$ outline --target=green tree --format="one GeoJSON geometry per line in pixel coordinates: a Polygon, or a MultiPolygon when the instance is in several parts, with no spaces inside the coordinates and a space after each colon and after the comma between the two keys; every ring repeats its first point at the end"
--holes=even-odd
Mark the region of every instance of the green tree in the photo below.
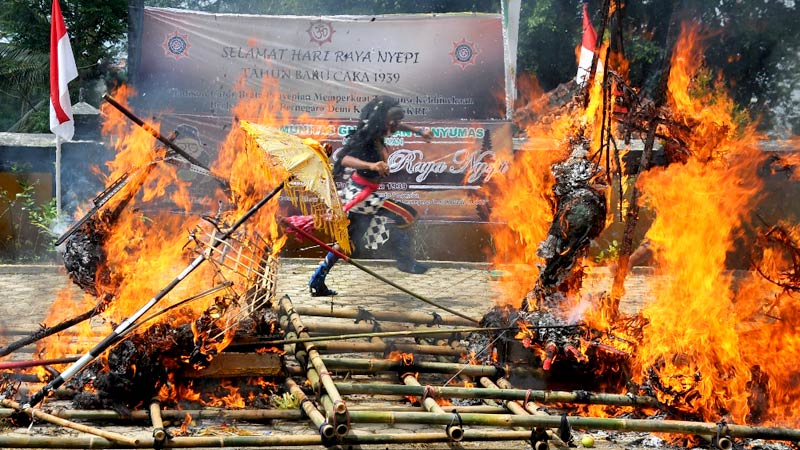
{"type": "MultiPolygon", "coordinates": [[[[3,95],[10,99],[16,99],[20,109],[8,116],[15,123],[22,117],[46,117],[48,113],[50,32],[50,16],[52,5],[51,0],[5,0],[0,13],[0,42],[4,42],[0,51],[0,70],[4,77],[0,85],[3,95]]],[[[127,2],[123,0],[61,0],[61,6],[79,72],[79,80],[70,84],[73,99],[77,98],[79,89],[114,76],[127,26],[127,2]]],[[[38,120],[35,127],[23,124],[19,126],[21,130],[47,132],[47,120],[38,120]]],[[[91,95],[91,90],[86,89],[87,95],[91,95]]]]}

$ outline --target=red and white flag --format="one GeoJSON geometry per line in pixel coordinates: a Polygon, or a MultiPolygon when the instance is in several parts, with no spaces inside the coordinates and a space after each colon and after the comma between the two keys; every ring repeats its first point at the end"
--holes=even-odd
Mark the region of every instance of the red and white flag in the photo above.
{"type": "MultiPolygon", "coordinates": [[[[581,47],[579,55],[579,61],[576,82],[580,85],[585,84],[589,78],[592,62],[594,55],[597,38],[588,13],[588,6],[585,2],[583,5],[583,31],[581,47]]],[[[602,66],[598,61],[598,72],[602,70],[602,66]]]]}
{"type": "Polygon", "coordinates": [[[69,40],[66,27],[61,11],[59,0],[53,0],[52,7],[51,31],[50,66],[50,129],[57,137],[67,141],[71,140],[74,134],[74,121],[68,87],[68,83],[79,75],[69,40]]]}

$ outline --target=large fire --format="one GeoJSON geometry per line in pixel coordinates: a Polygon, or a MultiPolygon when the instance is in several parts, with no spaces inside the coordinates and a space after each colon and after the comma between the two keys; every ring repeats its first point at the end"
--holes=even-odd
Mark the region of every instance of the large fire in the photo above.
{"type": "MultiPolygon", "coordinates": [[[[697,27],[684,27],[673,52],[665,107],[671,116],[657,128],[673,157],[673,163],[642,172],[635,181],[641,207],[656,216],[646,233],[656,269],[648,299],[635,318],[608,312],[610,303],[597,300],[597,295],[578,291],[570,292],[561,306],[563,315],[614,338],[594,341],[595,349],[601,346],[629,357],[631,381],[647,387],[677,416],[718,422],[722,418],[736,423],[797,425],[797,351],[800,337],[792,311],[797,307],[797,297],[761,276],[737,277],[726,265],[726,257],[750,225],[763,187],[757,172],[767,159],[758,146],[761,138],[754,123],[748,122],[701,62],[702,37],[697,27]]],[[[510,171],[495,181],[498,187],[491,218],[509,225],[493,235],[496,251],[494,263],[512,274],[503,279],[504,292],[499,304],[516,304],[534,291],[542,262],[536,253],[553,219],[553,205],[548,196],[554,182],[550,165],[567,157],[564,149],[576,132],[593,136],[590,154],[601,154],[601,120],[602,78],[589,87],[587,107],[561,111],[527,127],[528,146],[517,153],[510,171]],[[538,148],[545,141],[550,148],[538,148]]],[[[776,281],[792,264],[787,252],[767,249],[758,265],[776,281]]],[[[599,162],[608,166],[600,169],[623,178],[631,176],[610,157],[599,162]]],[[[618,75],[626,73],[625,61],[615,56],[609,69],[618,75]]],[[[517,337],[528,343],[535,331],[525,329],[517,337]]],[[[582,255],[580,266],[592,266],[594,262],[582,255]]],[[[609,204],[609,224],[618,209],[609,204]]],[[[627,186],[629,182],[616,180],[615,186],[627,186]]],[[[623,132],[614,125],[612,135],[623,132]]],[[[783,236],[795,233],[790,226],[783,236]]]]}
{"type": "MultiPolygon", "coordinates": [[[[218,235],[289,178],[289,173],[274,162],[256,145],[248,145],[237,121],[245,119],[276,128],[289,123],[290,115],[281,109],[277,86],[264,85],[259,93],[247,97],[236,106],[230,131],[209,168],[217,182],[213,190],[194,190],[190,181],[181,177],[176,166],[164,161],[177,157],[157,141],[147,127],[164,136],[157,123],[146,121],[146,127],[137,126],[111,105],[103,104],[103,133],[117,152],[104,170],[97,168],[96,172],[105,177],[107,189],[123,179],[122,187],[97,215],[92,224],[102,246],[91,289],[82,300],[71,299],[66,289],[49,314],[47,323],[56,323],[88,308],[99,299],[105,302],[103,312],[78,330],[84,335],[73,340],[57,335],[39,342],[41,357],[83,354],[96,345],[99,339],[135,313],[166,286],[173,286],[159,301],[157,309],[169,312],[146,317],[147,323],[137,324],[133,346],[158,354],[155,349],[146,349],[149,345],[165,343],[164,352],[177,351],[174,362],[163,362],[171,371],[181,364],[203,364],[229,344],[236,329],[236,322],[245,317],[249,308],[258,308],[266,299],[264,295],[251,296],[250,287],[269,269],[264,261],[277,256],[287,239],[278,228],[278,200],[267,202],[239,228],[229,243],[219,243],[208,264],[201,264],[178,283],[173,283],[194,259],[214,245],[218,235]],[[177,348],[184,337],[176,334],[182,328],[192,332],[195,348],[177,348]],[[202,290],[221,291],[214,295],[198,295],[202,290]]],[[[148,381],[156,385],[147,387],[175,401],[195,399],[191,386],[163,389],[173,383],[173,373],[148,381]]],[[[245,406],[241,396],[230,386],[229,392],[202,403],[245,406]]],[[[124,356],[114,355],[115,350],[129,357],[134,347],[122,345],[100,360],[110,365],[124,363],[124,356]]],[[[125,108],[135,92],[123,86],[111,95],[125,108]]],[[[133,363],[121,369],[137,378],[144,368],[133,363]]]]}

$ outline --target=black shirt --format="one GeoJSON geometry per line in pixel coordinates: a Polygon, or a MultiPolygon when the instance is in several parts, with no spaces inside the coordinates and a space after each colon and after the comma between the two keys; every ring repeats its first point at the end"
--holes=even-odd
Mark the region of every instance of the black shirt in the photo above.
{"type": "MultiPolygon", "coordinates": [[[[351,149],[346,155],[371,163],[382,161],[381,150],[383,146],[383,142],[382,139],[378,139],[359,147],[351,149]]],[[[367,169],[358,169],[357,172],[360,176],[370,180],[375,180],[380,178],[380,173],[376,171],[367,169]]]]}

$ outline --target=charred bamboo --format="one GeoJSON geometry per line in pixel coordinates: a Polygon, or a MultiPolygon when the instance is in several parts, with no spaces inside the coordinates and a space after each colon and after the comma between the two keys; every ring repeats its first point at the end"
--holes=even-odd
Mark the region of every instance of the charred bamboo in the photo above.
{"type": "Polygon", "coordinates": [[[5,356],[27,345],[31,344],[51,335],[60,332],[95,316],[104,310],[107,304],[104,300],[95,305],[92,309],[70,319],[64,321],[52,327],[43,327],[39,330],[23,338],[9,344],[0,350],[0,357],[5,356]]]}
{"type": "MultiPolygon", "coordinates": [[[[433,413],[444,414],[445,412],[442,407],[438,404],[434,398],[423,395],[422,399],[422,403],[426,410],[433,413]]],[[[454,424],[446,426],[446,435],[456,442],[463,440],[463,429],[460,425],[454,424]]],[[[427,387],[422,386],[414,376],[410,375],[407,375],[403,378],[403,382],[408,386],[423,387],[427,392],[427,387]]]]}
{"type": "Polygon", "coordinates": [[[152,435],[155,441],[161,445],[165,442],[167,436],[161,414],[161,403],[156,399],[150,403],[149,411],[153,428],[153,432],[152,435]]]}
{"type": "Polygon", "coordinates": [[[28,401],[27,406],[34,406],[65,383],[108,349],[121,341],[132,326],[151,309],[206,260],[210,258],[219,245],[228,240],[237,230],[243,224],[259,211],[262,207],[282,190],[285,183],[290,182],[291,177],[279,185],[242,215],[209,247],[201,254],[196,257],[188,266],[146,303],[114,329],[112,333],[105,338],[64,371],[31,396],[28,401]]]}
{"type": "Polygon", "coordinates": [[[334,427],[329,423],[312,402],[292,379],[287,379],[285,383],[291,394],[295,396],[300,403],[300,407],[316,427],[322,439],[323,443],[330,443],[335,435],[334,427]]]}
{"type": "Polygon", "coordinates": [[[9,399],[3,399],[0,403],[4,406],[18,410],[26,414],[30,415],[32,419],[36,417],[52,424],[57,425],[97,436],[116,442],[134,446],[138,444],[139,440],[117,433],[103,430],[74,422],[31,408],[24,408],[18,403],[9,399]]]}
{"type": "Polygon", "coordinates": [[[466,351],[448,347],[443,347],[439,346],[397,342],[382,343],[380,342],[338,342],[322,341],[315,344],[318,350],[325,353],[381,353],[386,354],[392,351],[400,351],[418,354],[438,355],[456,357],[463,355],[466,351]]]}
{"type": "MultiPolygon", "coordinates": [[[[396,395],[411,395],[420,397],[425,395],[448,398],[472,398],[510,400],[532,400],[544,403],[603,404],[601,405],[658,407],[660,403],[652,397],[580,392],[569,392],[515,389],[497,389],[442,386],[418,387],[371,383],[356,384],[348,383],[336,383],[340,393],[349,394],[396,395]]],[[[414,369],[407,369],[406,373],[414,369]]]]}

